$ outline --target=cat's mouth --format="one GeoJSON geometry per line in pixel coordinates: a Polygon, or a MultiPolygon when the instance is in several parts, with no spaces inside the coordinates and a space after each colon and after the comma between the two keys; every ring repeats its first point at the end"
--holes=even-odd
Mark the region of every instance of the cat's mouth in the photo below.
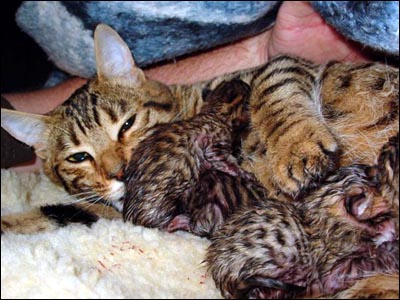
{"type": "Polygon", "coordinates": [[[116,180],[112,180],[109,186],[109,190],[105,197],[106,199],[117,211],[122,212],[123,208],[123,200],[125,196],[126,190],[124,182],[116,180]]]}

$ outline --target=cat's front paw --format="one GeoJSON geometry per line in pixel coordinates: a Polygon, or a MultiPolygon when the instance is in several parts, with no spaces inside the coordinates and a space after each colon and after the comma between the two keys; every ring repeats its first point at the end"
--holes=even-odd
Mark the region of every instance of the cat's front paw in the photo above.
{"type": "Polygon", "coordinates": [[[334,137],[328,130],[319,128],[319,130],[312,133],[305,133],[310,131],[300,132],[294,136],[283,137],[278,139],[277,143],[268,147],[267,154],[268,166],[272,167],[272,181],[275,186],[283,192],[293,197],[296,197],[317,182],[326,176],[328,172],[334,169],[336,165],[338,150],[338,145],[334,137]]]}

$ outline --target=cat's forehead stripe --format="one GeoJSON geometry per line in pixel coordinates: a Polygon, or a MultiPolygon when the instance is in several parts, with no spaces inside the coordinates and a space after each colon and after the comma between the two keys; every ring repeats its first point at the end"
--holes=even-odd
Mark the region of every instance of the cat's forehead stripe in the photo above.
{"type": "Polygon", "coordinates": [[[172,104],[170,103],[161,103],[154,101],[149,101],[145,103],[144,102],[143,107],[149,107],[157,109],[161,109],[167,111],[171,111],[172,107],[172,104]]]}
{"type": "MultiPolygon", "coordinates": [[[[71,140],[74,144],[74,145],[79,146],[81,143],[75,131],[76,130],[71,129],[70,128],[69,133],[71,140]]],[[[79,125],[80,123],[78,120],[77,123],[81,130],[83,129],[82,125],[79,125]]],[[[84,130],[83,132],[85,133],[84,130]]]]}
{"type": "Polygon", "coordinates": [[[118,101],[118,103],[120,106],[120,108],[123,114],[124,114],[128,111],[127,106],[128,108],[128,102],[122,99],[118,101]]]}
{"type": "Polygon", "coordinates": [[[96,107],[98,102],[98,95],[94,93],[90,94],[91,98],[90,96],[90,101],[92,105],[92,107],[96,107]]]}
{"type": "Polygon", "coordinates": [[[75,123],[77,124],[79,128],[82,132],[82,133],[86,135],[86,131],[79,119],[78,117],[73,118],[75,119],[75,123]]]}
{"type": "Polygon", "coordinates": [[[102,126],[100,119],[98,110],[96,105],[94,103],[92,106],[92,112],[94,119],[94,120],[98,126],[102,126]]]}
{"type": "MultiPolygon", "coordinates": [[[[94,123],[93,121],[94,117],[91,113],[90,115],[88,110],[86,110],[82,112],[81,117],[82,115],[81,120],[85,126],[85,127],[89,129],[93,129],[94,127],[94,123]]],[[[89,111],[92,112],[92,111],[93,110],[89,111]]]]}
{"type": "Polygon", "coordinates": [[[112,107],[107,106],[103,108],[104,112],[106,112],[109,116],[112,122],[115,123],[118,121],[117,113],[116,112],[112,107]]]}

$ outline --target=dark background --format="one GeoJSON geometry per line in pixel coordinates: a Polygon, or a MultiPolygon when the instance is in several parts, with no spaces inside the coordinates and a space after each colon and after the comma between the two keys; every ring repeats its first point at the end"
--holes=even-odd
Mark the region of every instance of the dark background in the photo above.
{"type": "Polygon", "coordinates": [[[22,31],[15,22],[15,14],[22,1],[11,1],[7,2],[3,1],[1,9],[2,30],[1,39],[1,93],[27,91],[42,88],[48,77],[49,73],[54,67],[52,63],[48,60],[47,56],[41,48],[37,45],[33,39],[22,31]]]}

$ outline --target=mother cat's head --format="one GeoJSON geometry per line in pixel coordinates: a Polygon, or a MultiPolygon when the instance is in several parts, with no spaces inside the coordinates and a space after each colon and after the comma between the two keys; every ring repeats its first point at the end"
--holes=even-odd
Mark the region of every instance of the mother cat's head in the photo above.
{"type": "Polygon", "coordinates": [[[70,193],[89,200],[97,200],[102,199],[109,202],[115,207],[122,210],[122,198],[125,192],[123,180],[124,168],[130,157],[131,152],[140,138],[142,129],[157,123],[170,121],[177,115],[177,104],[168,88],[160,83],[146,79],[145,75],[135,64],[129,48],[115,31],[105,25],[99,25],[95,32],[95,45],[97,72],[97,77],[78,90],[63,104],[46,115],[31,114],[1,109],[1,126],[17,139],[34,148],[37,155],[43,160],[45,173],[55,182],[62,185],[70,193]]]}

